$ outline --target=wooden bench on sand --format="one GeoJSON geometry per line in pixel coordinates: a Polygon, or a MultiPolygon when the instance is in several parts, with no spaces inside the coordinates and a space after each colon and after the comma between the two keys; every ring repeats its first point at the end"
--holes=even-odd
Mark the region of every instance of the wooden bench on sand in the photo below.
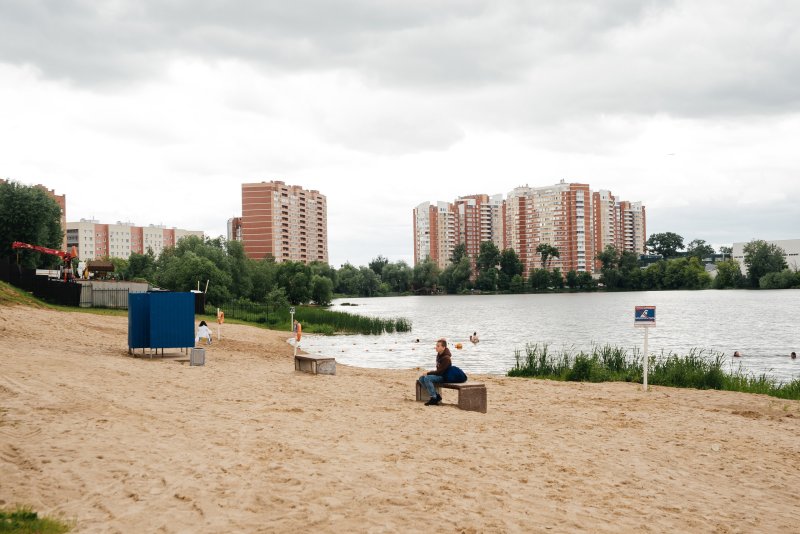
{"type": "Polygon", "coordinates": [[[295,355],[294,358],[295,366],[295,370],[312,374],[317,374],[336,375],[336,363],[335,358],[327,357],[316,357],[305,355],[295,355]]]}
{"type": "MultiPolygon", "coordinates": [[[[458,407],[463,410],[474,411],[485,413],[487,412],[487,391],[484,383],[471,381],[461,383],[437,383],[435,386],[438,394],[441,388],[452,389],[457,390],[459,394],[458,399],[458,407]]],[[[416,401],[426,401],[430,399],[427,389],[418,381],[416,381],[416,401]]]]}

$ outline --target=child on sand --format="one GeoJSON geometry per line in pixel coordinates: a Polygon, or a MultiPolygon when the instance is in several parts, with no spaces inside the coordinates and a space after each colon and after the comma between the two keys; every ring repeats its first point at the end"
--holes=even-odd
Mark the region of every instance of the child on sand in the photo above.
{"type": "Polygon", "coordinates": [[[199,343],[200,339],[206,339],[209,346],[212,342],[212,332],[208,327],[205,321],[201,321],[199,325],[195,343],[199,343]]]}

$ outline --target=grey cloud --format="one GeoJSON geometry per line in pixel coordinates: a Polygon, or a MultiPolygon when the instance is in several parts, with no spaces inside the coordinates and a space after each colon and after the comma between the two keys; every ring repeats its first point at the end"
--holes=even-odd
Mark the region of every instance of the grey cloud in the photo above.
{"type": "Polygon", "coordinates": [[[0,62],[34,64],[48,77],[68,79],[82,85],[123,84],[157,76],[170,58],[191,57],[211,61],[234,58],[250,63],[270,75],[302,71],[350,70],[370,85],[444,99],[443,112],[457,114],[484,126],[527,129],[538,122],[555,122],[575,116],[624,113],[644,114],[661,113],[683,116],[770,114],[799,108],[800,40],[794,26],[800,6],[788,0],[728,2],[550,1],[536,2],[446,1],[436,2],[410,1],[370,2],[366,0],[285,2],[160,1],[118,2],[0,0],[0,62]]]}
{"type": "Polygon", "coordinates": [[[710,243],[729,244],[736,242],[745,242],[754,239],[776,240],[797,238],[796,210],[790,201],[768,204],[746,205],[731,203],[697,203],[689,207],[648,209],[648,222],[647,231],[648,235],[660,232],[672,231],[684,237],[684,243],[697,239],[703,239],[710,243]]]}

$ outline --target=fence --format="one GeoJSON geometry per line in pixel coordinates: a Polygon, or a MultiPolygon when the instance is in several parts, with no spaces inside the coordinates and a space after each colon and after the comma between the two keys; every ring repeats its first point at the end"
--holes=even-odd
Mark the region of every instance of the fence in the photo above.
{"type": "Polygon", "coordinates": [[[36,297],[56,304],[68,306],[78,306],[81,299],[81,286],[76,283],[49,280],[47,276],[37,276],[35,270],[24,268],[18,265],[0,261],[0,279],[20,288],[30,292],[36,297]]]}
{"type": "Polygon", "coordinates": [[[124,309],[128,309],[128,303],[129,289],[102,289],[94,288],[90,285],[84,285],[81,292],[80,307],[111,308],[124,309]]]}

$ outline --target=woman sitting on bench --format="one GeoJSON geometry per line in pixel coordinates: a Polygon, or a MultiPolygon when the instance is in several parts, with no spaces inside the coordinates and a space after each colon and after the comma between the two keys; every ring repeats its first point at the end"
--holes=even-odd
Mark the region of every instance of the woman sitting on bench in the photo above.
{"type": "Polygon", "coordinates": [[[437,405],[443,398],[437,393],[435,385],[438,383],[459,383],[466,382],[467,378],[464,372],[459,368],[453,365],[451,359],[452,355],[447,347],[447,342],[443,339],[439,339],[436,344],[436,350],[437,354],[436,363],[436,370],[430,371],[425,375],[421,376],[418,380],[428,391],[430,398],[425,404],[426,406],[437,405]]]}

